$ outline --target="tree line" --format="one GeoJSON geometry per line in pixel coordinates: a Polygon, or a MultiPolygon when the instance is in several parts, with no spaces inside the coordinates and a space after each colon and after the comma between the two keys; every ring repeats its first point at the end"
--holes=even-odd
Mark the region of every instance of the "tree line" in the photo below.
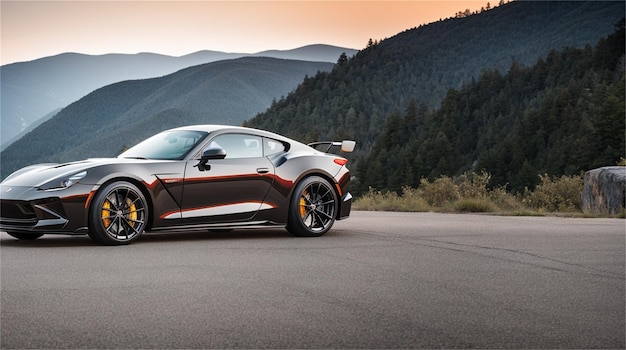
{"type": "Polygon", "coordinates": [[[583,48],[567,48],[560,51],[552,50],[545,59],[539,59],[534,65],[526,67],[513,63],[505,75],[496,69],[485,70],[479,78],[456,89],[450,89],[438,108],[430,110],[424,101],[411,100],[403,112],[392,112],[386,119],[384,126],[369,155],[360,157],[356,171],[358,175],[357,188],[361,193],[367,191],[368,187],[401,193],[403,186],[418,186],[421,178],[433,179],[442,175],[455,176],[467,171],[486,171],[491,174],[491,185],[504,186],[512,192],[521,192],[526,188],[534,188],[540,180],[538,174],[561,175],[577,175],[582,171],[601,166],[614,165],[624,156],[625,142],[624,19],[617,24],[615,33],[593,46],[588,45],[583,48]]]}
{"type": "Polygon", "coordinates": [[[244,123],[246,125],[271,130],[305,141],[313,141],[347,136],[358,140],[360,152],[368,153],[381,130],[387,116],[391,111],[404,109],[412,98],[422,101],[430,108],[437,107],[449,89],[480,75],[481,71],[494,68],[502,71],[509,68],[513,59],[521,65],[531,64],[557,46],[580,47],[610,33],[613,24],[621,18],[615,15],[624,11],[624,3],[572,2],[511,2],[484,13],[466,18],[452,19],[410,29],[391,38],[375,42],[351,57],[342,55],[331,72],[323,72],[305,78],[296,90],[278,100],[274,100],[270,108],[244,123]],[[611,24],[607,24],[607,18],[616,18],[611,24]]]}

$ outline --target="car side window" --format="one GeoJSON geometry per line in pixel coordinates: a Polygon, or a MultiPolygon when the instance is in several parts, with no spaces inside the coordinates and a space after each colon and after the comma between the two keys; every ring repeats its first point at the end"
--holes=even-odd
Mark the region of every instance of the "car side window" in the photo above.
{"type": "Polygon", "coordinates": [[[285,146],[282,142],[278,141],[268,138],[263,138],[264,150],[264,155],[267,156],[281,152],[285,151],[285,146]]]}
{"type": "Polygon", "coordinates": [[[211,141],[211,146],[218,146],[222,148],[226,151],[226,159],[263,157],[262,138],[257,136],[242,134],[224,134],[216,137],[211,141]]]}

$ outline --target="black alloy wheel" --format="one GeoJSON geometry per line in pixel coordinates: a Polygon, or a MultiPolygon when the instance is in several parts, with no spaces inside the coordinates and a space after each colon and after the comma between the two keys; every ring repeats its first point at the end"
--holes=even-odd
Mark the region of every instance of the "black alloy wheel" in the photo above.
{"type": "Polygon", "coordinates": [[[117,245],[128,244],[137,239],[143,234],[146,226],[148,215],[148,209],[146,200],[142,192],[134,185],[125,181],[119,181],[111,183],[100,190],[96,195],[90,209],[89,232],[89,236],[93,239],[105,245],[117,245]]]}
{"type": "Polygon", "coordinates": [[[318,176],[312,176],[304,179],[297,185],[290,204],[289,213],[289,219],[287,227],[288,231],[296,236],[307,237],[316,237],[325,234],[332,226],[336,218],[338,202],[337,195],[331,184],[323,178],[318,176]]]}

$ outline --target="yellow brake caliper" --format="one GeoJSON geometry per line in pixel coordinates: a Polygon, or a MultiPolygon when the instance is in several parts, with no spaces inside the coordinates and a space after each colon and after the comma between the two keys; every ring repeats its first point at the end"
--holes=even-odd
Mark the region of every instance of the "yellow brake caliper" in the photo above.
{"type": "Polygon", "coordinates": [[[126,201],[129,206],[129,211],[127,223],[132,227],[134,228],[135,222],[137,219],[138,215],[136,210],[136,206],[128,197],[126,201]]]}
{"type": "Polygon", "coordinates": [[[307,211],[306,208],[306,204],[305,197],[307,194],[306,192],[302,194],[302,195],[299,202],[299,209],[301,218],[304,219],[306,216],[307,211]]]}
{"type": "Polygon", "coordinates": [[[111,213],[109,209],[110,209],[111,205],[110,201],[107,199],[103,204],[101,213],[101,217],[105,228],[109,227],[111,223],[110,216],[111,218],[111,213]]]}

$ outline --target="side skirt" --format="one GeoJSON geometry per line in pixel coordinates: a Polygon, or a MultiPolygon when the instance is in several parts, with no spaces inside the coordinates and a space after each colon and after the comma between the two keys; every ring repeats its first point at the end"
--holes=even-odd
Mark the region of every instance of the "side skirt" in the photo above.
{"type": "Polygon", "coordinates": [[[254,228],[284,227],[286,225],[268,221],[255,221],[257,222],[235,223],[205,224],[187,225],[173,226],[154,228],[147,232],[170,231],[184,231],[188,230],[211,229],[231,229],[254,228]]]}

